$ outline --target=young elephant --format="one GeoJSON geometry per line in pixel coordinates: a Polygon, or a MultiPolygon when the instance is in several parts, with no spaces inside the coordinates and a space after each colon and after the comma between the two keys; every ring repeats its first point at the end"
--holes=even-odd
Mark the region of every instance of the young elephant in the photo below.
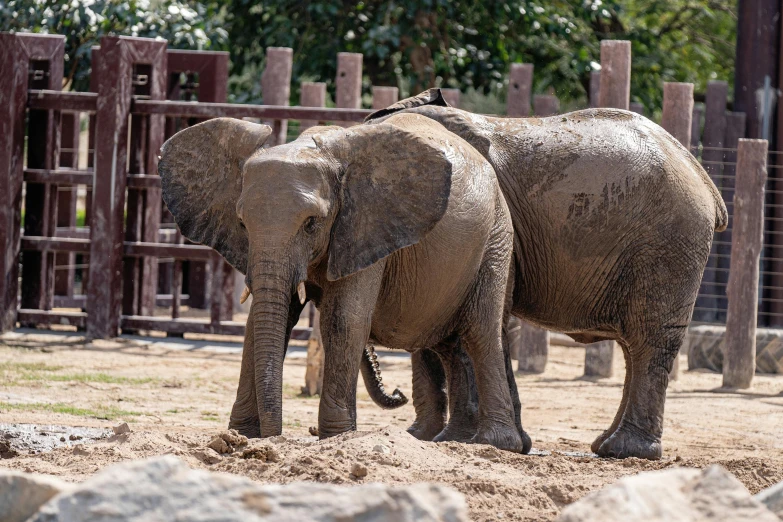
{"type": "MultiPolygon", "coordinates": [[[[629,112],[611,109],[584,110],[552,117],[518,119],[485,117],[449,107],[436,88],[368,116],[368,123],[380,123],[398,114],[419,114],[438,122],[473,145],[494,167],[514,223],[514,280],[512,314],[544,328],[563,332],[582,343],[616,339],[626,356],[626,375],[622,401],[613,423],[592,445],[593,451],[602,456],[660,459],[664,405],[669,372],[686,334],[715,231],[727,228],[727,210],[719,192],[697,160],[667,132],[647,119],[629,112]]],[[[434,358],[423,359],[423,354],[414,358],[414,404],[419,414],[411,432],[427,436],[439,428],[433,409],[444,412],[442,387],[429,385],[443,373],[434,358]]],[[[469,402],[464,385],[448,392],[452,402],[469,402]]],[[[445,371],[468,376],[465,370],[448,363],[445,371]]]]}
{"type": "Polygon", "coordinates": [[[282,370],[288,335],[308,295],[317,296],[325,355],[324,380],[319,412],[319,434],[323,439],[356,428],[355,399],[360,360],[368,340],[410,351],[459,335],[473,364],[479,397],[477,423],[472,440],[517,452],[530,449],[529,437],[521,437],[509,387],[496,385],[507,378],[501,336],[504,308],[510,293],[509,274],[512,252],[512,229],[508,210],[490,164],[463,140],[430,119],[415,115],[398,115],[377,126],[313,127],[292,143],[264,150],[261,146],[270,132],[269,127],[231,119],[213,119],[180,132],[164,144],[159,165],[164,199],[185,237],[213,247],[246,276],[253,297],[239,386],[230,426],[250,435],[272,436],[282,433],[282,370]]]}

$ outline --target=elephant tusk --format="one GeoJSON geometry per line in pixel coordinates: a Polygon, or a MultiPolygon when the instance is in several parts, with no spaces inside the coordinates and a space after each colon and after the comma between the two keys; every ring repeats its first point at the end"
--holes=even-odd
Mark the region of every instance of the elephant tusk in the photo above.
{"type": "Polygon", "coordinates": [[[300,281],[297,288],[297,291],[300,302],[300,304],[304,305],[306,301],[306,294],[305,283],[304,281],[300,281]]]}
{"type": "Polygon", "coordinates": [[[240,304],[244,304],[250,295],[251,293],[248,287],[246,286],[242,293],[240,297],[240,304]]]}

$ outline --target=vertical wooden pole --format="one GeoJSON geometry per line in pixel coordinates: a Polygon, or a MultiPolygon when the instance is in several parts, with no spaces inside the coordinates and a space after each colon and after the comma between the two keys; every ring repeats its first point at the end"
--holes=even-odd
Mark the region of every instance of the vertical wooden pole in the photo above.
{"type": "Polygon", "coordinates": [[[123,237],[123,224],[125,201],[128,128],[132,89],[132,62],[128,55],[127,44],[121,37],[106,37],[101,38],[101,56],[98,69],[92,72],[97,77],[98,91],[95,138],[96,151],[93,193],[93,217],[90,229],[90,259],[87,310],[87,334],[93,338],[108,338],[116,336],[119,331],[122,279],[123,237]]]}
{"type": "Polygon", "coordinates": [[[0,333],[13,329],[17,319],[18,266],[20,246],[23,172],[28,75],[27,59],[14,34],[0,33],[0,115],[0,333]]]}
{"type": "MultiPolygon", "coordinates": [[[[64,37],[33,34],[18,34],[17,45],[23,46],[30,62],[25,64],[25,69],[32,72],[27,88],[61,90],[63,77],[64,37]]],[[[29,110],[27,117],[27,168],[54,169],[59,167],[60,127],[60,112],[49,110],[29,110]]],[[[39,252],[32,251],[24,253],[21,278],[21,308],[51,310],[54,300],[54,252],[39,252]]],[[[56,225],[57,186],[52,183],[25,183],[25,235],[54,237],[56,225]]]]}
{"type": "MultiPolygon", "coordinates": [[[[266,64],[261,79],[263,101],[265,105],[289,105],[291,77],[292,73],[293,49],[284,47],[267,47],[266,52],[266,64]]],[[[274,120],[271,124],[273,131],[268,141],[270,147],[286,143],[287,131],[287,120],[274,120]]]]}
{"type": "Polygon", "coordinates": [[[461,94],[460,89],[445,88],[441,89],[443,97],[448,104],[453,107],[459,108],[460,104],[461,94]]]}
{"type": "Polygon", "coordinates": [[[584,376],[589,377],[608,378],[612,376],[613,358],[615,341],[600,341],[602,342],[593,343],[586,346],[584,376]]]}
{"type": "Polygon", "coordinates": [[[690,147],[691,140],[693,108],[694,104],[693,97],[693,84],[689,83],[679,83],[665,82],[663,89],[663,110],[661,126],[671,134],[687,149],[690,147]]]}
{"type": "MultiPolygon", "coordinates": [[[[694,104],[693,95],[693,83],[679,83],[665,82],[663,89],[663,111],[661,125],[666,130],[688,150],[691,142],[693,108],[694,104]]],[[[669,379],[677,380],[679,372],[679,354],[674,360],[669,379]]]]}
{"type": "Polygon", "coordinates": [[[519,343],[516,350],[518,361],[518,367],[517,371],[520,373],[544,373],[548,357],[549,337],[549,332],[545,330],[520,320],[520,326],[519,343]]]}
{"type": "MultiPolygon", "coordinates": [[[[728,83],[721,81],[711,81],[707,86],[705,105],[705,122],[702,141],[702,164],[716,186],[723,193],[722,163],[724,143],[726,128],[726,109],[728,90],[728,83]]],[[[716,286],[718,262],[717,253],[717,244],[713,243],[710,255],[704,273],[700,292],[709,296],[718,295],[716,286]]],[[[718,302],[716,298],[710,297],[699,297],[699,307],[708,309],[694,312],[694,317],[702,321],[715,322],[718,318],[718,302]]],[[[731,201],[727,200],[728,211],[731,212],[731,201]]]]}
{"type": "Polygon", "coordinates": [[[621,40],[603,40],[600,47],[601,59],[600,100],[600,107],[629,110],[630,96],[631,64],[631,42],[621,40]]]}
{"type": "MultiPolygon", "coordinates": [[[[357,109],[361,107],[362,67],[363,55],[359,53],[354,53],[340,52],[338,56],[337,64],[336,91],[335,101],[338,108],[344,108],[357,109]]],[[[336,124],[344,127],[348,127],[355,124],[351,122],[340,122],[336,124]]]]}
{"type": "Polygon", "coordinates": [[[528,117],[530,114],[533,76],[534,68],[533,64],[521,63],[513,63],[510,68],[507,98],[507,116],[512,117],[528,117]]]}
{"type": "Polygon", "coordinates": [[[596,71],[591,71],[590,75],[589,94],[589,106],[592,108],[596,108],[600,107],[600,93],[601,71],[600,70],[596,71]]]}
{"type": "MultiPolygon", "coordinates": [[[[313,107],[325,107],[326,89],[326,84],[321,82],[302,82],[300,94],[300,106],[313,107]]],[[[303,132],[309,128],[318,125],[319,122],[314,120],[300,120],[300,132],[303,132]]]]}
{"type": "MultiPolygon", "coordinates": [[[[746,127],[746,117],[744,113],[732,112],[726,112],[726,133],[724,141],[723,161],[722,196],[725,202],[729,205],[733,201],[736,184],[736,170],[737,154],[736,150],[740,139],[745,137],[746,127]]],[[[731,257],[732,226],[715,238],[714,242],[718,256],[715,283],[720,295],[725,295],[727,288],[731,257]]],[[[718,321],[725,323],[727,316],[728,299],[718,299],[718,321]]],[[[772,271],[783,272],[783,268],[780,261],[770,261],[772,271]]],[[[783,294],[778,289],[769,293],[772,298],[783,298],[783,294]]],[[[781,303],[772,301],[768,303],[774,309],[780,310],[781,303]]],[[[779,250],[770,256],[776,257],[779,250]]],[[[776,320],[776,316],[768,319],[776,320]]]]}
{"type": "Polygon", "coordinates": [[[533,101],[534,115],[537,117],[544,117],[553,116],[559,113],[559,101],[557,97],[553,95],[535,95],[533,101]]]}
{"type": "Polygon", "coordinates": [[[371,107],[375,110],[383,109],[397,102],[398,100],[398,88],[396,87],[372,86],[373,106],[371,107]]]}
{"type": "Polygon", "coordinates": [[[301,392],[310,396],[321,393],[323,383],[324,363],[324,351],[321,337],[320,326],[320,315],[316,309],[312,324],[312,332],[307,345],[307,355],[306,364],[305,385],[301,392]]]}
{"type": "Polygon", "coordinates": [[[762,246],[764,218],[764,187],[767,177],[767,155],[768,145],[766,140],[741,139],[738,146],[737,173],[733,214],[732,260],[727,293],[729,297],[723,370],[723,386],[731,388],[747,388],[751,386],[756,364],[756,336],[759,272],[759,259],[762,246]]]}

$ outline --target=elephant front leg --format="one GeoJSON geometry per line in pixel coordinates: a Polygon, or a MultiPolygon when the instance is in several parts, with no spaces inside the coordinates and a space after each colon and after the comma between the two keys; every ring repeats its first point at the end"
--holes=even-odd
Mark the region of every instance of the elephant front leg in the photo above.
{"type": "Polygon", "coordinates": [[[373,313],[380,288],[385,261],[379,263],[345,278],[332,282],[325,288],[321,303],[321,332],[325,356],[323,385],[318,417],[319,435],[322,439],[356,429],[356,389],[362,355],[369,338],[373,313]]]}

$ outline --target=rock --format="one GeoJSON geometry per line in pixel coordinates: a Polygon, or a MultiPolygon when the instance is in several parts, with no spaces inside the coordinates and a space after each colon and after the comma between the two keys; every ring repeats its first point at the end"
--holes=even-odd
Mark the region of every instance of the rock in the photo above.
{"type": "Polygon", "coordinates": [[[463,495],[450,488],[439,485],[424,484],[396,487],[380,484],[370,484],[351,487],[312,483],[296,483],[285,485],[260,485],[242,477],[191,469],[175,457],[169,455],[148,460],[121,464],[107,468],[83,483],[53,498],[30,520],[34,522],[138,522],[152,520],[211,520],[261,522],[291,522],[298,521],[331,522],[338,520],[392,520],[404,522],[423,521],[463,522],[468,520],[466,504],[463,495]]]}
{"type": "Polygon", "coordinates": [[[68,484],[53,477],[24,473],[3,469],[0,473],[0,520],[7,522],[24,522],[37,511],[44,504],[57,494],[70,488],[68,484]]]}
{"type": "Polygon", "coordinates": [[[753,498],[766,506],[770,511],[774,512],[783,521],[783,482],[781,482],[763,490],[754,496],[753,498]]]}
{"type": "Polygon", "coordinates": [[[703,470],[684,468],[677,468],[643,473],[622,478],[617,482],[590,494],[563,509],[556,522],[590,522],[653,521],[692,522],[706,520],[717,522],[751,521],[756,522],[780,522],[778,518],[762,504],[751,496],[742,484],[730,473],[717,464],[703,470]]]}
{"type": "Polygon", "coordinates": [[[351,474],[358,478],[362,478],[367,476],[368,472],[367,467],[362,464],[358,462],[353,462],[351,469],[351,474]]]}
{"type": "Polygon", "coordinates": [[[382,444],[378,444],[373,447],[373,451],[378,453],[385,454],[390,454],[391,452],[390,448],[387,446],[382,444]]]}
{"type": "Polygon", "coordinates": [[[112,429],[115,435],[120,435],[128,433],[132,432],[131,431],[129,426],[127,423],[123,423],[113,428],[112,429]]]}
{"type": "Polygon", "coordinates": [[[245,436],[241,435],[235,430],[231,429],[222,432],[213,438],[207,446],[220,454],[232,453],[237,447],[247,445],[248,440],[245,436]]]}
{"type": "Polygon", "coordinates": [[[219,436],[215,436],[212,440],[207,446],[209,448],[213,450],[219,454],[227,454],[232,452],[231,447],[219,436]]]}

